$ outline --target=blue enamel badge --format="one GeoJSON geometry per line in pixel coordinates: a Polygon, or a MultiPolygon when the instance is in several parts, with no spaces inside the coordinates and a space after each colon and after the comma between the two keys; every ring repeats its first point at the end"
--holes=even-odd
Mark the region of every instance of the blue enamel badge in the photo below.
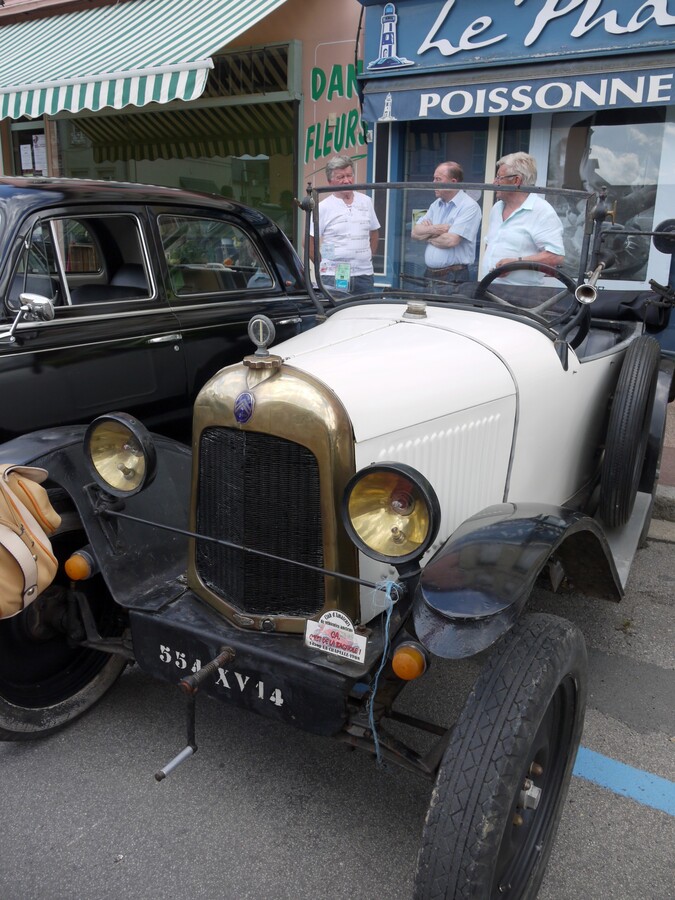
{"type": "Polygon", "coordinates": [[[234,410],[234,415],[237,422],[243,424],[249,421],[253,413],[255,402],[254,396],[249,392],[243,392],[235,399],[234,410]]]}

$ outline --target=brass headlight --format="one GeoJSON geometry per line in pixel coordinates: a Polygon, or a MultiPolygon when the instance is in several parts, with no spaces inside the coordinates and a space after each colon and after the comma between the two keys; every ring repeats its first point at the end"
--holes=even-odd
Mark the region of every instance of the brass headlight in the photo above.
{"type": "Polygon", "coordinates": [[[343,521],[350,536],[360,550],[369,556],[398,566],[419,559],[431,545],[438,531],[440,520],[440,506],[433,488],[421,474],[407,465],[394,463],[373,464],[356,474],[347,485],[343,504],[343,521]]]}
{"type": "Polygon", "coordinates": [[[84,453],[95,480],[107,492],[118,497],[127,497],[135,495],[152,482],[156,469],[156,452],[151,435],[143,425],[130,415],[122,412],[114,412],[97,418],[88,428],[84,440],[84,453]]]}

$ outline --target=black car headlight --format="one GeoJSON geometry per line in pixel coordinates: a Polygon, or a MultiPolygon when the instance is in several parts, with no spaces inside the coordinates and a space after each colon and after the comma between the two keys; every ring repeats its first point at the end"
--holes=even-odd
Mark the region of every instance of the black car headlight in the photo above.
{"type": "Polygon", "coordinates": [[[151,435],[143,425],[131,415],[121,412],[115,412],[96,418],[86,431],[84,441],[84,454],[94,478],[105,491],[117,497],[134,496],[153,481],[156,469],[156,451],[151,435]]]}
{"type": "Polygon", "coordinates": [[[440,522],[440,506],[435,492],[427,480],[409,465],[394,463],[373,464],[351,478],[346,488],[342,509],[343,523],[357,547],[369,556],[398,566],[419,559],[430,547],[437,534],[440,522]]]}

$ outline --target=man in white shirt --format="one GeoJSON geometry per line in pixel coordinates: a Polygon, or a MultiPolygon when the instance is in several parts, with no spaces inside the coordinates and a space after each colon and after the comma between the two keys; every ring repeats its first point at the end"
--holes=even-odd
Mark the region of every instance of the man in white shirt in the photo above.
{"type": "MultiPolygon", "coordinates": [[[[440,286],[443,293],[457,289],[446,287],[468,281],[468,268],[475,260],[476,238],[481,221],[481,211],[478,203],[461,190],[435,190],[436,198],[428,210],[412,229],[412,239],[426,242],[425,255],[425,277],[430,288],[437,291],[440,286]]],[[[461,182],[464,178],[462,166],[453,161],[447,161],[438,165],[434,173],[434,182],[444,183],[461,182]]]]}
{"type": "MultiPolygon", "coordinates": [[[[528,153],[516,152],[503,157],[497,163],[495,203],[491,211],[485,243],[486,247],[482,262],[482,276],[499,266],[517,262],[528,263],[532,262],[555,268],[564,262],[563,230],[561,221],[553,208],[541,195],[528,192],[525,187],[536,184],[537,172],[535,160],[528,153]],[[524,190],[499,190],[504,186],[516,188],[522,185],[524,190]]],[[[524,269],[502,275],[495,283],[539,285],[544,283],[544,275],[539,271],[524,269]]]]}
{"type": "MultiPolygon", "coordinates": [[[[344,287],[351,293],[364,293],[374,290],[374,272],[372,258],[378,246],[380,224],[375,213],[372,201],[367,195],[349,189],[354,182],[354,169],[352,160],[345,156],[334,156],[326,166],[326,176],[329,185],[336,185],[336,191],[319,203],[319,241],[320,259],[319,270],[322,283],[329,287],[344,287]]],[[[313,219],[310,223],[310,259],[316,261],[313,219]]]]}

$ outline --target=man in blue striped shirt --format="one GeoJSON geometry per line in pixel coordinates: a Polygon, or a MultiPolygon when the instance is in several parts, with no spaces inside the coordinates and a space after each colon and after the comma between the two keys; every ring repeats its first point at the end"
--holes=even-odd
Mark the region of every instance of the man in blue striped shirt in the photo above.
{"type": "MultiPolygon", "coordinates": [[[[449,287],[469,281],[468,266],[475,261],[476,239],[481,220],[480,206],[462,190],[435,190],[436,198],[424,215],[412,228],[412,239],[426,242],[425,255],[425,277],[431,289],[449,294],[458,288],[449,287]]],[[[434,173],[434,182],[444,183],[461,182],[464,178],[461,165],[453,161],[447,161],[438,165],[434,173]]]]}

